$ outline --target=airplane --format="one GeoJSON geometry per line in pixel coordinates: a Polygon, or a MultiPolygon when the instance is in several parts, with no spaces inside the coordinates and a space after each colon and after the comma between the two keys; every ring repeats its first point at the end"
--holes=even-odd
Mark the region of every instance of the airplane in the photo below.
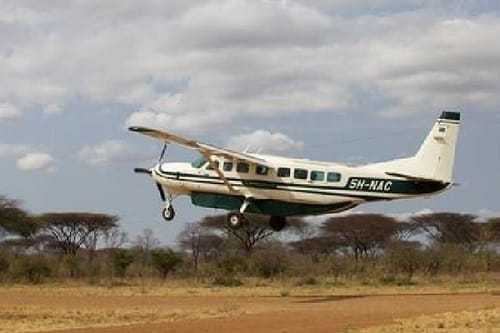
{"type": "Polygon", "coordinates": [[[179,195],[189,195],[193,205],[228,210],[227,227],[236,230],[248,221],[244,214],[250,213],[270,216],[269,225],[275,231],[280,231],[287,225],[286,217],[336,213],[351,209],[366,202],[385,201],[425,196],[439,193],[453,186],[452,174],[460,120],[460,112],[443,111],[414,156],[370,164],[354,166],[340,163],[289,158],[280,156],[235,151],[207,144],[163,131],[144,127],[133,126],[128,130],[152,137],[165,142],[158,164],[149,169],[135,168],[135,172],[149,174],[157,186],[164,205],[162,217],[169,222],[176,215],[171,202],[179,195]],[[201,157],[191,163],[162,162],[166,147],[170,142],[200,153],[201,157]]]}

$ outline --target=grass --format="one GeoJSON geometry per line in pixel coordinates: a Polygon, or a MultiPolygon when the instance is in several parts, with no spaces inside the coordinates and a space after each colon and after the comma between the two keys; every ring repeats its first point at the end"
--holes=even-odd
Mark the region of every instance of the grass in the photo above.
{"type": "Polygon", "coordinates": [[[331,279],[327,277],[303,278],[264,279],[254,278],[241,278],[235,283],[214,283],[214,279],[204,282],[194,279],[170,279],[165,282],[153,279],[133,280],[118,284],[114,283],[90,284],[82,282],[69,281],[60,283],[49,283],[37,285],[29,285],[13,284],[0,286],[0,298],[3,291],[25,292],[50,295],[101,296],[207,296],[215,295],[222,296],[280,296],[282,290],[286,289],[289,295],[319,296],[326,295],[374,295],[414,293],[424,294],[447,293],[463,293],[478,292],[500,294],[500,276],[496,275],[483,279],[477,279],[465,284],[459,277],[443,277],[435,281],[421,281],[417,279],[412,284],[393,284],[381,283],[377,280],[367,282],[365,281],[331,279]]]}
{"type": "Polygon", "coordinates": [[[478,311],[466,311],[454,313],[447,313],[430,316],[422,316],[410,319],[397,320],[395,324],[364,329],[357,332],[362,333],[438,333],[474,333],[478,332],[491,333],[500,333],[500,308],[492,308],[478,311]]]}
{"type": "Polygon", "coordinates": [[[126,324],[141,323],[165,322],[189,319],[195,319],[215,317],[226,317],[240,314],[240,309],[237,305],[229,303],[213,309],[192,311],[175,311],[158,308],[152,308],[142,307],[119,309],[62,309],[34,306],[0,307],[0,333],[15,333],[41,331],[69,328],[77,328],[121,325],[126,324]]]}
{"type": "MultiPolygon", "coordinates": [[[[95,326],[105,326],[135,323],[160,322],[216,317],[227,317],[241,315],[243,311],[235,300],[212,307],[195,304],[182,308],[170,303],[153,307],[150,303],[140,306],[121,301],[121,305],[115,304],[114,297],[143,296],[138,298],[144,300],[151,296],[180,296],[180,303],[184,297],[195,296],[270,296],[274,297],[356,295],[413,294],[426,294],[449,293],[453,294],[487,292],[500,296],[500,287],[495,283],[478,281],[467,284],[446,279],[442,280],[437,283],[405,285],[404,286],[354,283],[345,280],[342,284],[332,282],[327,278],[315,277],[314,281],[307,277],[302,279],[242,279],[244,285],[235,287],[215,286],[210,282],[202,283],[189,279],[169,280],[165,283],[155,280],[129,281],[125,284],[113,284],[93,285],[72,282],[35,285],[0,285],[0,333],[15,333],[95,326]],[[61,296],[61,300],[75,299],[75,305],[68,308],[59,303],[42,306],[38,303],[17,303],[15,299],[17,295],[29,297],[40,297],[44,303],[45,298],[61,296]],[[108,300],[105,307],[82,306],[78,301],[78,297],[94,299],[93,295],[108,300]],[[8,297],[13,301],[9,305],[8,297]]],[[[500,309],[494,308],[476,312],[467,312],[435,316],[419,317],[415,319],[399,320],[393,325],[367,329],[362,333],[427,332],[485,332],[500,333],[499,329],[487,330],[482,328],[500,327],[500,309]]],[[[344,332],[359,332],[352,327],[346,327],[344,332]]]]}

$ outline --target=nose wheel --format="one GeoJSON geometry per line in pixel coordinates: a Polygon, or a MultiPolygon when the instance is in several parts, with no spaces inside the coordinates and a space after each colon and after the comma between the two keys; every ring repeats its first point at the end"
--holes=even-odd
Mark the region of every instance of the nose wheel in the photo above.
{"type": "Polygon", "coordinates": [[[173,220],[175,216],[175,211],[171,204],[170,206],[165,207],[162,212],[162,217],[165,219],[163,220],[169,221],[173,220]]]}
{"type": "Polygon", "coordinates": [[[169,221],[173,220],[175,216],[175,211],[172,204],[174,197],[170,194],[165,195],[165,193],[162,187],[160,186],[159,185],[159,189],[161,189],[160,193],[163,201],[164,201],[165,205],[165,207],[162,212],[162,216],[164,220],[169,221]]]}

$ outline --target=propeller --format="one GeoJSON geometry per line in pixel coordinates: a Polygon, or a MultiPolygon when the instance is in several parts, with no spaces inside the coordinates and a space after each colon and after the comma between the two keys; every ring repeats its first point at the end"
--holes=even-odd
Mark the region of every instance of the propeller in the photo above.
{"type": "Polygon", "coordinates": [[[142,168],[134,168],[134,173],[142,173],[151,175],[151,171],[150,169],[142,168]]]}
{"type": "MultiPolygon", "coordinates": [[[[152,169],[141,168],[137,167],[138,168],[134,168],[134,173],[143,173],[152,176],[152,169]]],[[[156,182],[157,183],[155,183],[157,187],[162,201],[166,201],[166,197],[165,192],[161,184],[156,182]]],[[[165,142],[159,156],[158,163],[161,163],[164,157],[167,148],[168,142],[165,142]]]]}
{"type": "Polygon", "coordinates": [[[161,162],[162,161],[166,151],[168,143],[166,142],[165,142],[162,149],[159,157],[158,162],[161,162]]]}
{"type": "Polygon", "coordinates": [[[161,200],[163,201],[167,200],[166,199],[165,193],[162,186],[160,185],[162,184],[156,183],[157,187],[159,191],[161,200]]]}

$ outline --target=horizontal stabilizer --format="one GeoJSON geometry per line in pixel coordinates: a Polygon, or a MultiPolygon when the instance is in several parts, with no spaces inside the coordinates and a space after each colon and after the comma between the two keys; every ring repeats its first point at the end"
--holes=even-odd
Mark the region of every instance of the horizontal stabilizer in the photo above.
{"type": "Polygon", "coordinates": [[[387,175],[392,176],[398,177],[405,178],[409,180],[420,181],[430,181],[444,183],[443,181],[426,177],[419,176],[413,175],[404,174],[396,172],[386,172],[387,175]]]}

